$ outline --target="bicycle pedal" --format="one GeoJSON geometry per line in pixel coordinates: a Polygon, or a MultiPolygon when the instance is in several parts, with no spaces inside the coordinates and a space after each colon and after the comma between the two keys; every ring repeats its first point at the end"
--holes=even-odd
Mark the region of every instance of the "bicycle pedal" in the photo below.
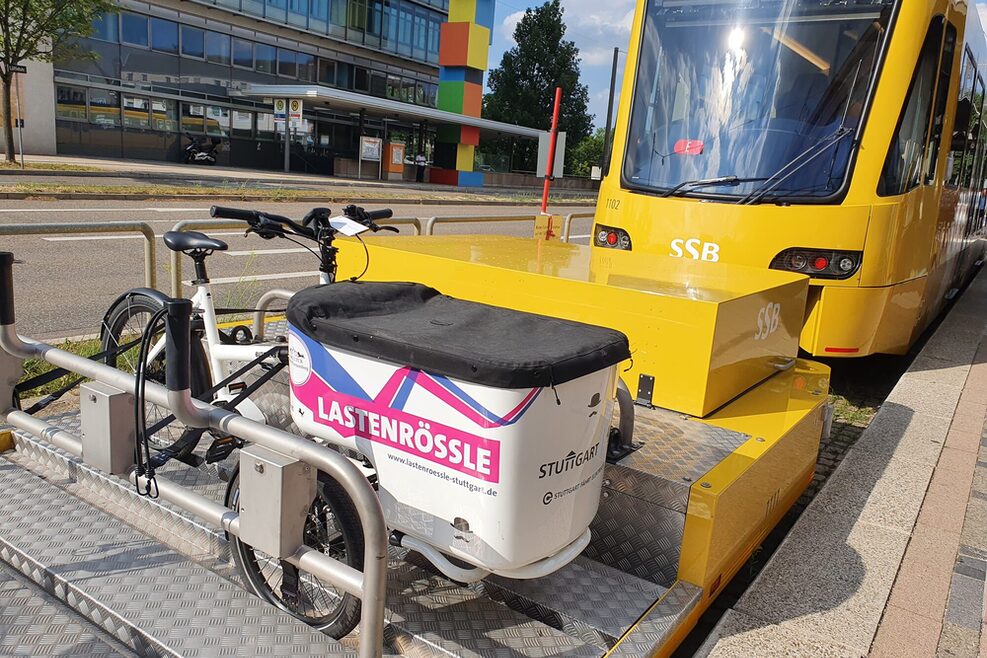
{"type": "Polygon", "coordinates": [[[207,451],[205,457],[205,463],[210,464],[224,460],[235,450],[243,447],[244,442],[236,436],[227,436],[215,439],[207,451]]]}

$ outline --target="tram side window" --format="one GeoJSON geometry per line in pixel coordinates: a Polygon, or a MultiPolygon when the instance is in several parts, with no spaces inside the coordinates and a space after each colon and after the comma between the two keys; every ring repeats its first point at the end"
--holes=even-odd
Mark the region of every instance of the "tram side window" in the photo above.
{"type": "Polygon", "coordinates": [[[943,39],[944,19],[938,16],[933,22],[926,37],[899,122],[897,130],[891,144],[879,183],[878,192],[879,196],[894,196],[906,193],[920,184],[926,145],[928,141],[934,91],[936,84],[938,62],[943,39]]]}
{"type": "Polygon", "coordinates": [[[957,29],[951,24],[947,24],[945,40],[943,44],[940,68],[936,93],[935,111],[932,124],[933,131],[925,169],[925,183],[931,183],[935,180],[940,150],[942,145],[944,128],[957,40],[957,29]]]}
{"type": "Polygon", "coordinates": [[[950,173],[947,185],[954,188],[959,186],[963,178],[963,165],[964,155],[967,149],[969,133],[968,127],[973,119],[972,115],[974,86],[976,82],[976,67],[970,51],[966,50],[964,54],[964,63],[963,76],[961,80],[961,96],[958,104],[950,154],[947,164],[947,169],[950,173]]]}

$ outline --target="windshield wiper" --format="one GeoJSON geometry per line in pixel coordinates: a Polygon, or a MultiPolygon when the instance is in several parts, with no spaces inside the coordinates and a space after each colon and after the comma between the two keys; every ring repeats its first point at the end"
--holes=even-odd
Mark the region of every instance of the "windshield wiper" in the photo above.
{"type": "Polygon", "coordinates": [[[762,178],[746,179],[739,178],[735,175],[730,176],[684,181],[664,192],[660,196],[665,199],[672,196],[686,188],[695,188],[721,186],[735,186],[747,182],[766,180],[762,178]]]}
{"type": "Polygon", "coordinates": [[[765,179],[765,184],[754,190],[744,197],[737,201],[737,205],[752,205],[760,202],[768,194],[822,155],[832,147],[838,144],[847,136],[855,132],[854,128],[840,127],[833,133],[822,138],[787,163],[771,176],[765,179]]]}

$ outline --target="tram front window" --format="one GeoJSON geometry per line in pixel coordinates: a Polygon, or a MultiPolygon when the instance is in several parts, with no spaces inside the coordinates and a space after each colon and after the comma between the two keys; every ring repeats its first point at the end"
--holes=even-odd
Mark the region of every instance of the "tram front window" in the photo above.
{"type": "Polygon", "coordinates": [[[723,197],[797,200],[832,197],[844,184],[869,91],[887,34],[893,0],[875,0],[838,3],[827,0],[770,0],[754,3],[744,0],[648,0],[639,60],[623,176],[626,185],[661,193],[723,197]],[[811,162],[800,169],[797,164],[811,156],[811,162]],[[730,180],[717,186],[720,177],[730,180]]]}

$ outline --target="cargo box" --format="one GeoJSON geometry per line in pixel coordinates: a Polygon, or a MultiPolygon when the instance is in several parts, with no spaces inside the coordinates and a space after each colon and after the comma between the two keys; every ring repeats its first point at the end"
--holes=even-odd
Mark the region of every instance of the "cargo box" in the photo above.
{"type": "Polygon", "coordinates": [[[616,386],[616,365],[628,357],[627,338],[613,330],[452,299],[420,284],[343,282],[300,291],[288,305],[292,418],[305,433],[357,450],[376,466],[379,495],[389,527],[428,542],[472,564],[492,571],[517,569],[551,556],[585,535],[598,509],[616,386]]]}

